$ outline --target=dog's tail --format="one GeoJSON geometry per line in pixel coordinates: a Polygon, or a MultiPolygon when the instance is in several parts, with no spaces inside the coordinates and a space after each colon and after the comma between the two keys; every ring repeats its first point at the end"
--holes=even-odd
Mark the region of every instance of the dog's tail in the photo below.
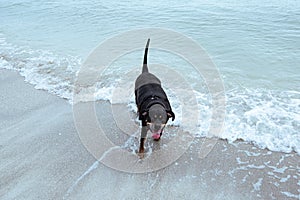
{"type": "Polygon", "coordinates": [[[148,72],[147,59],[148,51],[150,40],[150,38],[149,38],[146,45],[144,55],[144,60],[143,64],[142,73],[144,73],[148,72]]]}

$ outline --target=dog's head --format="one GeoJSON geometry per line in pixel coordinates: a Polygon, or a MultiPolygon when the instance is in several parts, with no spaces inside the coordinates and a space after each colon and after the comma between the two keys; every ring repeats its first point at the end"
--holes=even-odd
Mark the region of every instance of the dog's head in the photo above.
{"type": "Polygon", "coordinates": [[[148,124],[150,131],[154,134],[161,134],[167,122],[170,117],[175,117],[173,113],[168,113],[162,105],[158,104],[155,104],[151,106],[149,110],[149,118],[150,122],[148,122],[148,124]]]}

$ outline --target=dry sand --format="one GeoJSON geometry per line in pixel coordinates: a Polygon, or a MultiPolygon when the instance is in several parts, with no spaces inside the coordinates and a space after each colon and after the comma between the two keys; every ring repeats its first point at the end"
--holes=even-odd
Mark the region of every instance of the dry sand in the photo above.
{"type": "MultiPolygon", "coordinates": [[[[203,159],[199,158],[199,151],[205,138],[196,138],[186,152],[177,160],[168,166],[160,170],[148,173],[135,174],[122,172],[110,168],[95,159],[81,143],[74,123],[72,106],[66,101],[44,91],[36,90],[33,86],[26,83],[17,73],[5,70],[0,70],[0,191],[0,199],[300,199],[300,168],[299,155],[295,153],[288,154],[259,149],[252,145],[239,141],[233,144],[229,144],[225,141],[219,139],[211,152],[203,159]]],[[[112,117],[108,111],[109,103],[105,102],[97,102],[96,107],[98,116],[116,133],[118,129],[110,124],[112,117]]],[[[168,133],[157,145],[168,145],[168,133]]],[[[127,137],[117,137],[120,144],[125,141],[127,137]]],[[[149,139],[147,143],[149,150],[154,143],[149,139]]],[[[169,132],[174,131],[170,127],[169,132]]]]}

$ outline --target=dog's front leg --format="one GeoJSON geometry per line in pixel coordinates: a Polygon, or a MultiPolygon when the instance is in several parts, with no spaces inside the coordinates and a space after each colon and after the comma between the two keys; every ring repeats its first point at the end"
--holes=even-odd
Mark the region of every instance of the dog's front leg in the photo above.
{"type": "Polygon", "coordinates": [[[142,126],[141,132],[140,145],[139,150],[139,154],[140,158],[143,158],[144,156],[144,143],[146,139],[148,128],[147,130],[147,126],[142,126]]]}

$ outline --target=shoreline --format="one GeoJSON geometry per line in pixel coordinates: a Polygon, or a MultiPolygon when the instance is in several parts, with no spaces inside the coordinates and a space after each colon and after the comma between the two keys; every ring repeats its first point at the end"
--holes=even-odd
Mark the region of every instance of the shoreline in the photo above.
{"type": "MultiPolygon", "coordinates": [[[[72,107],[67,101],[41,90],[36,90],[32,85],[25,83],[23,77],[13,71],[0,69],[0,94],[1,100],[0,111],[0,195],[1,199],[18,199],[22,198],[33,199],[55,199],[59,198],[74,199],[92,199],[104,197],[110,199],[133,199],[137,198],[148,199],[158,198],[165,199],[177,199],[181,198],[196,199],[202,198],[211,199],[267,199],[299,199],[300,187],[300,175],[299,156],[296,152],[289,153],[275,152],[260,148],[242,141],[237,141],[231,144],[227,140],[219,139],[210,153],[203,159],[199,158],[199,149],[205,138],[195,138],[188,150],[177,160],[168,166],[160,170],[143,174],[133,174],[121,172],[107,167],[93,157],[82,144],[79,137],[74,123],[72,107]]],[[[107,112],[108,102],[97,102],[97,114],[101,116],[105,122],[109,122],[111,117],[107,112]]],[[[121,136],[114,138],[117,144],[121,144],[128,138],[121,136]]],[[[168,145],[167,136],[159,143],[168,145]]],[[[153,142],[149,140],[148,145],[152,145],[153,142]]],[[[172,136],[172,129],[168,130],[172,136]]],[[[119,129],[112,128],[115,132],[119,129]]]]}

